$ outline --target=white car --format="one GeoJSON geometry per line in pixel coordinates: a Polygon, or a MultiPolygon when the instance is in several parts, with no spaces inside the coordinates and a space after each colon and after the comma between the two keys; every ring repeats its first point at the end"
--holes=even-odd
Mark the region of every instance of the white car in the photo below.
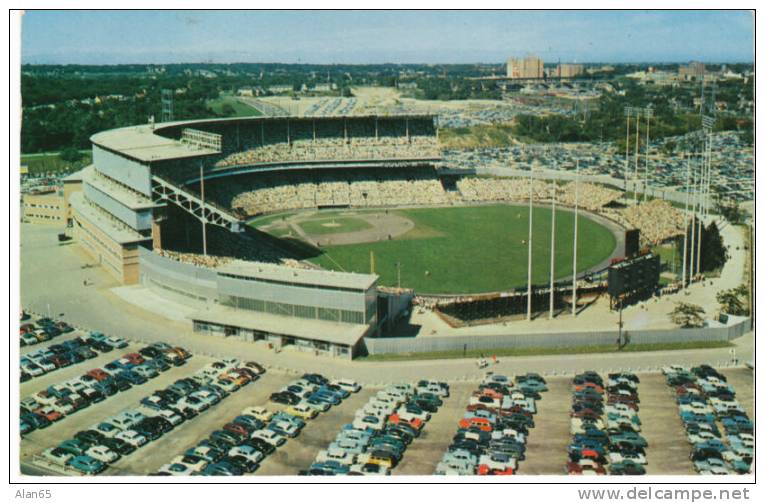
{"type": "Polygon", "coordinates": [[[692,444],[696,444],[711,440],[719,439],[719,437],[710,431],[697,431],[699,432],[691,433],[687,434],[688,442],[692,444]]]}
{"type": "Polygon", "coordinates": [[[97,460],[108,464],[113,462],[119,459],[119,454],[118,454],[107,447],[102,445],[96,445],[91,447],[87,450],[85,454],[97,460]]]}
{"type": "Polygon", "coordinates": [[[360,391],[361,387],[358,383],[352,380],[343,378],[341,379],[331,380],[330,384],[334,385],[350,393],[354,393],[360,391]]]}
{"type": "Polygon", "coordinates": [[[42,455],[46,460],[50,462],[61,466],[65,466],[74,456],[71,454],[59,449],[55,447],[53,447],[45,450],[42,455]]]}
{"type": "Polygon", "coordinates": [[[158,416],[168,421],[174,427],[184,422],[184,418],[175,412],[171,410],[167,409],[163,409],[159,412],[158,416]]]}
{"type": "Polygon", "coordinates": [[[34,395],[34,399],[38,404],[43,405],[53,405],[59,398],[52,394],[50,394],[45,390],[43,390],[34,395]]]}
{"type": "Polygon", "coordinates": [[[197,472],[203,470],[208,464],[208,462],[201,458],[194,458],[195,462],[192,463],[186,456],[181,455],[176,457],[172,460],[172,464],[180,464],[185,466],[192,472],[197,472]]]}
{"type": "Polygon", "coordinates": [[[252,406],[246,408],[242,411],[242,415],[249,415],[254,417],[259,420],[266,422],[270,421],[273,415],[273,413],[269,411],[264,407],[260,406],[252,406]]]}
{"type": "Polygon", "coordinates": [[[361,410],[356,411],[355,417],[363,417],[368,415],[377,417],[382,419],[386,419],[390,414],[389,409],[375,407],[370,404],[366,404],[361,410]]]}
{"type": "Polygon", "coordinates": [[[678,373],[683,372],[688,372],[688,369],[685,367],[677,365],[668,365],[670,366],[665,366],[661,369],[663,374],[665,375],[669,375],[678,373]]]}
{"type": "Polygon", "coordinates": [[[122,440],[135,447],[140,447],[147,443],[148,439],[134,430],[129,430],[129,429],[121,432],[113,437],[122,440]]]}
{"type": "Polygon", "coordinates": [[[645,465],[647,461],[644,454],[636,452],[627,452],[623,453],[617,452],[612,452],[608,454],[608,459],[611,464],[618,463],[628,460],[630,460],[638,464],[645,465]]]}
{"type": "Polygon", "coordinates": [[[407,400],[409,394],[392,387],[388,387],[381,391],[376,395],[380,396],[381,394],[384,396],[388,396],[392,397],[401,403],[407,400]]]}
{"type": "Polygon", "coordinates": [[[588,422],[583,421],[579,418],[572,418],[570,426],[570,432],[573,436],[578,433],[585,433],[586,430],[585,425],[592,425],[595,429],[602,430],[606,428],[602,420],[598,419],[594,421],[588,422]]]}
{"type": "Polygon", "coordinates": [[[319,463],[329,461],[331,460],[349,466],[353,464],[355,460],[355,455],[352,453],[344,450],[336,449],[328,450],[330,449],[320,451],[315,458],[315,462],[319,463]]]}
{"type": "Polygon", "coordinates": [[[250,438],[255,439],[260,439],[270,444],[275,447],[280,446],[286,442],[286,438],[272,430],[266,428],[254,431],[250,436],[250,438]]]}
{"type": "Polygon", "coordinates": [[[231,448],[228,452],[228,456],[231,457],[237,456],[241,456],[245,458],[254,463],[258,463],[264,458],[264,454],[260,451],[251,446],[245,445],[242,445],[231,448]]]}
{"type": "Polygon", "coordinates": [[[33,361],[45,372],[50,372],[56,370],[56,366],[53,364],[48,362],[41,358],[38,359],[33,361]]]}
{"type": "Polygon", "coordinates": [[[502,471],[509,469],[512,469],[514,473],[517,468],[517,460],[513,457],[508,457],[496,456],[488,454],[482,454],[478,461],[478,465],[486,465],[491,470],[495,469],[502,471]]]}
{"type": "Polygon", "coordinates": [[[403,406],[396,410],[396,414],[402,419],[408,422],[410,422],[415,419],[423,421],[428,421],[430,417],[430,414],[424,411],[421,413],[415,413],[407,411],[403,406]]]}
{"type": "Polygon", "coordinates": [[[29,374],[34,377],[37,377],[45,374],[46,372],[39,364],[33,363],[31,364],[27,364],[21,365],[21,369],[25,372],[29,374]]]}
{"type": "Polygon", "coordinates": [[[63,415],[67,415],[72,413],[76,410],[73,405],[65,401],[59,399],[49,406],[54,410],[58,412],[63,415]]]}
{"type": "Polygon", "coordinates": [[[699,414],[706,414],[712,412],[709,406],[705,404],[703,404],[696,402],[690,402],[692,403],[684,404],[680,405],[679,408],[680,412],[691,412],[699,414]]]}

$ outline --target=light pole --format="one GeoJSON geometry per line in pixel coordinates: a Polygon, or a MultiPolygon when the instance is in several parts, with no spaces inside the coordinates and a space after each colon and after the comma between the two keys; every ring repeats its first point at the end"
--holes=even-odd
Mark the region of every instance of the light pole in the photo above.
{"type": "Polygon", "coordinates": [[[640,109],[636,109],[636,131],[635,154],[635,166],[633,180],[634,188],[634,203],[637,204],[637,190],[639,178],[638,173],[639,146],[639,127],[640,109]]]}
{"type": "Polygon", "coordinates": [[[578,227],[578,220],[579,178],[579,160],[577,159],[576,167],[575,186],[575,201],[574,224],[574,235],[573,258],[573,286],[572,309],[572,314],[575,318],[577,314],[577,253],[578,227]]]}
{"type": "Polygon", "coordinates": [[[201,209],[202,213],[201,222],[202,220],[202,228],[203,250],[203,255],[207,256],[206,228],[206,208],[205,203],[204,180],[203,164],[204,163],[200,162],[200,188],[202,205],[201,209]]]}
{"type": "Polygon", "coordinates": [[[551,228],[551,240],[550,263],[550,283],[549,306],[549,319],[552,320],[554,316],[554,277],[555,255],[555,231],[556,209],[556,195],[557,187],[556,180],[553,179],[552,207],[551,228]]]}
{"type": "Polygon", "coordinates": [[[532,240],[533,218],[533,181],[534,163],[530,166],[529,185],[529,218],[528,241],[528,264],[527,287],[527,320],[531,321],[532,305],[532,240]]]}

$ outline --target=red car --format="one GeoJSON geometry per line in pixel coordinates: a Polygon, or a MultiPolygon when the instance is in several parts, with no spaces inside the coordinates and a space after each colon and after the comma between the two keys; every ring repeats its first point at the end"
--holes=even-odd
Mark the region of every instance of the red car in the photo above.
{"type": "Polygon", "coordinates": [[[403,419],[396,413],[394,413],[388,418],[388,423],[395,424],[402,424],[407,425],[419,431],[424,426],[424,422],[422,420],[415,418],[410,421],[403,419]]]}
{"type": "Polygon", "coordinates": [[[139,354],[137,353],[129,353],[124,355],[123,354],[123,358],[129,360],[131,364],[135,365],[139,365],[145,362],[144,358],[139,354]]]}
{"type": "Polygon", "coordinates": [[[36,414],[42,416],[49,420],[50,422],[54,422],[62,419],[63,415],[60,413],[54,410],[49,406],[45,406],[38,409],[33,412],[36,414]]]}
{"type": "Polygon", "coordinates": [[[98,368],[88,371],[86,375],[90,376],[97,380],[98,381],[102,381],[106,379],[110,378],[110,375],[103,370],[99,368],[98,368]]]}
{"type": "Polygon", "coordinates": [[[590,464],[580,465],[579,463],[571,462],[571,461],[566,464],[566,470],[569,475],[606,475],[606,471],[601,465],[597,464],[590,464]]]}
{"type": "Polygon", "coordinates": [[[477,428],[482,431],[490,432],[493,431],[493,426],[488,419],[482,418],[477,418],[464,418],[459,421],[459,428],[469,428],[473,427],[477,428]]]}
{"type": "Polygon", "coordinates": [[[489,468],[489,466],[485,464],[481,464],[478,468],[477,473],[479,475],[513,475],[514,473],[513,468],[506,468],[505,470],[501,470],[496,468],[489,468]]]}
{"type": "Polygon", "coordinates": [[[594,383],[591,383],[587,382],[589,383],[579,384],[574,386],[574,390],[577,391],[581,391],[587,389],[593,389],[598,392],[602,394],[604,390],[603,387],[594,383]]]}
{"type": "Polygon", "coordinates": [[[223,429],[243,438],[249,438],[250,433],[243,425],[236,423],[231,422],[224,425],[223,429]]]}

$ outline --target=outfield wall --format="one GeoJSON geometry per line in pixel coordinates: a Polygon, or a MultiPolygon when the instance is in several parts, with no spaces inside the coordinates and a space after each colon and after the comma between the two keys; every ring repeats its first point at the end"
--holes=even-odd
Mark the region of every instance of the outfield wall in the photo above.
{"type": "MultiPolygon", "coordinates": [[[[415,353],[472,350],[487,350],[525,348],[547,348],[576,347],[602,345],[617,345],[618,331],[595,331],[591,332],[512,334],[489,336],[422,336],[414,338],[366,338],[365,342],[368,355],[396,353],[415,353]]],[[[732,340],[751,330],[751,320],[747,318],[727,326],[686,329],[642,330],[625,330],[631,344],[681,343],[686,342],[719,342],[732,340]]]]}

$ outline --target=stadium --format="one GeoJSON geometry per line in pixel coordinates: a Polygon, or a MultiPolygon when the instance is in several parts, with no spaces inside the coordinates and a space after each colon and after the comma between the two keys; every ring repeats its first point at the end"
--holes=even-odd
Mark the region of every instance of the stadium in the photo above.
{"type": "MultiPolygon", "coordinates": [[[[448,323],[489,323],[534,317],[549,312],[566,317],[587,299],[606,292],[609,264],[636,255],[641,247],[683,233],[682,215],[659,200],[639,206],[641,215],[620,204],[621,191],[589,183],[558,183],[532,177],[494,178],[447,166],[439,150],[437,117],[428,115],[396,115],[392,116],[266,117],[200,120],[141,125],[102,132],[92,136],[93,164],[81,172],[82,191],[71,194],[73,235],[86,252],[123,284],[140,284],[195,309],[189,317],[195,331],[251,341],[264,341],[276,349],[288,345],[316,353],[348,358],[365,352],[365,339],[394,336],[416,305],[435,309],[448,323]],[[639,238],[624,231],[637,227],[643,231],[639,238]]],[[[658,284],[658,260],[648,282],[645,290],[658,284]]]]}

